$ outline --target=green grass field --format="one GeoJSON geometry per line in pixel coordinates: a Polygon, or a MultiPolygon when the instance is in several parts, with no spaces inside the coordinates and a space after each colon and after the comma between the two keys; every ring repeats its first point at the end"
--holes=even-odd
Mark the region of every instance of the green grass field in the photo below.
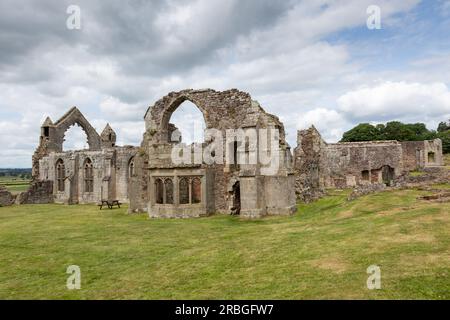
{"type": "Polygon", "coordinates": [[[0,208],[0,299],[288,299],[450,299],[450,203],[435,203],[415,199],[428,191],[403,190],[369,195],[350,202],[346,201],[347,191],[337,192],[312,204],[301,204],[296,216],[270,218],[254,221],[243,221],[236,217],[222,216],[183,220],[148,219],[146,215],[126,215],[126,208],[100,211],[96,206],[32,205],[0,208]],[[67,290],[66,285],[66,267],[77,264],[81,269],[81,290],[67,290]],[[367,290],[367,266],[374,264],[381,268],[381,290],[367,290]]]}
{"type": "Polygon", "coordinates": [[[18,177],[7,177],[9,176],[3,177],[4,176],[0,177],[0,185],[2,185],[6,187],[11,193],[16,194],[23,192],[28,190],[30,184],[30,180],[22,179],[18,177]]]}

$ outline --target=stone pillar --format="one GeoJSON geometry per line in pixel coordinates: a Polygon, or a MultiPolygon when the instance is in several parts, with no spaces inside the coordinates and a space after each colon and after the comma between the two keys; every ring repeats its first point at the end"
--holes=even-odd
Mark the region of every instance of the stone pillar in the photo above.
{"type": "Polygon", "coordinates": [[[247,176],[243,177],[240,177],[240,182],[241,210],[240,215],[244,218],[258,218],[266,215],[266,208],[264,198],[263,177],[259,176],[247,176]]]}

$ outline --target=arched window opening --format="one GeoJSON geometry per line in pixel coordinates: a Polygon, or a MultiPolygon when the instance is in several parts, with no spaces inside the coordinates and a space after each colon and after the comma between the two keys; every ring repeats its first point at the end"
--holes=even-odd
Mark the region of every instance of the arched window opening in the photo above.
{"type": "Polygon", "coordinates": [[[163,204],[163,202],[164,186],[162,180],[158,178],[158,179],[155,180],[155,200],[157,204],[163,204]]]}
{"type": "Polygon", "coordinates": [[[192,202],[193,204],[200,203],[201,201],[201,181],[199,178],[196,178],[192,179],[192,202]]]}
{"type": "Polygon", "coordinates": [[[92,193],[94,188],[94,183],[93,166],[92,162],[88,157],[85,161],[84,168],[84,189],[86,193],[92,193]]]}
{"type": "Polygon", "coordinates": [[[78,125],[73,125],[65,132],[63,144],[63,151],[81,150],[89,148],[87,138],[87,136],[83,129],[78,125]]]}
{"type": "Polygon", "coordinates": [[[179,181],[179,198],[180,204],[189,204],[189,181],[188,179],[183,177],[179,181]]]}
{"type": "Polygon", "coordinates": [[[185,101],[179,105],[179,106],[173,113],[170,118],[169,123],[174,124],[178,130],[170,132],[169,141],[176,142],[180,142],[180,134],[181,136],[181,142],[188,144],[197,143],[204,143],[204,131],[206,127],[203,115],[202,113],[196,105],[189,101],[185,101]]]}
{"type": "Polygon", "coordinates": [[[64,179],[65,181],[65,168],[64,163],[62,159],[59,159],[56,163],[56,175],[57,191],[60,192],[64,192],[65,190],[64,179]]]}
{"type": "Polygon", "coordinates": [[[165,191],[165,204],[174,204],[173,189],[173,183],[172,179],[168,178],[167,178],[164,183],[165,191]]]}
{"type": "Polygon", "coordinates": [[[128,171],[128,177],[130,178],[135,176],[135,167],[134,158],[132,158],[129,160],[128,171]]]}

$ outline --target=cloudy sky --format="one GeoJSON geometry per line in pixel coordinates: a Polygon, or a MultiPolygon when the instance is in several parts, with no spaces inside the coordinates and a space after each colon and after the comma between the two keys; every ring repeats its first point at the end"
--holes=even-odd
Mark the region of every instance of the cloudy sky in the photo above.
{"type": "MultiPolygon", "coordinates": [[[[169,92],[188,88],[239,89],[249,92],[266,110],[279,116],[285,125],[291,145],[295,144],[296,130],[314,124],[329,142],[339,141],[343,132],[360,122],[376,123],[397,120],[408,122],[424,122],[433,130],[439,122],[450,118],[450,0],[421,1],[417,0],[320,0],[316,1],[235,0],[95,1],[41,1],[0,0],[0,167],[31,167],[31,156],[38,142],[40,125],[48,114],[55,121],[72,106],[77,105],[100,133],[108,121],[118,134],[118,143],[138,145],[141,140],[144,128],[143,117],[147,107],[169,92]],[[376,4],[381,10],[381,29],[367,29],[367,7],[376,4]],[[67,29],[67,7],[73,4],[81,9],[81,29],[67,29]]],[[[201,117],[194,107],[187,105],[173,115],[173,122],[182,128],[188,128],[191,120],[201,117]]],[[[76,127],[67,133],[66,149],[84,147],[85,141],[80,128],[76,127]]]]}

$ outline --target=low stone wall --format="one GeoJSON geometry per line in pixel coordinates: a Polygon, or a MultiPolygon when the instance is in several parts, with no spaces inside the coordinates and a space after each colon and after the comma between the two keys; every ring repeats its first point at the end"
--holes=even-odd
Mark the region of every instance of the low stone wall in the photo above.
{"type": "Polygon", "coordinates": [[[46,204],[54,202],[53,191],[53,181],[36,181],[38,182],[33,182],[28,191],[20,193],[17,197],[15,203],[18,204],[46,204]]]}
{"type": "Polygon", "coordinates": [[[0,186],[0,207],[3,206],[9,206],[13,204],[15,199],[15,198],[4,186],[0,186]]]}
{"type": "Polygon", "coordinates": [[[348,197],[347,200],[350,201],[365,195],[377,192],[382,191],[386,189],[386,185],[382,183],[378,183],[376,184],[370,184],[356,187],[353,191],[348,197]]]}
{"type": "Polygon", "coordinates": [[[433,184],[450,183],[450,170],[444,167],[428,167],[430,168],[425,168],[420,171],[422,174],[417,176],[413,176],[408,173],[406,173],[398,177],[394,182],[396,187],[418,187],[433,184]]]}

